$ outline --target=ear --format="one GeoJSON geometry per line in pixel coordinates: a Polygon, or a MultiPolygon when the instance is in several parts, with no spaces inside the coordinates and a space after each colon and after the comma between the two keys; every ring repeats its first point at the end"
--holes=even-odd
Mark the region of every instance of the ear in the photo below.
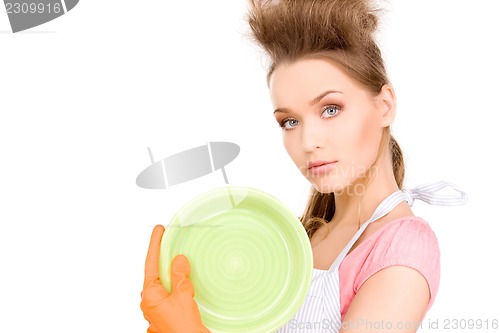
{"type": "Polygon", "coordinates": [[[377,105],[380,112],[380,118],[381,124],[380,122],[381,127],[387,127],[391,125],[394,120],[396,111],[396,99],[395,94],[393,89],[390,85],[386,84],[382,88],[377,98],[378,102],[377,105]]]}

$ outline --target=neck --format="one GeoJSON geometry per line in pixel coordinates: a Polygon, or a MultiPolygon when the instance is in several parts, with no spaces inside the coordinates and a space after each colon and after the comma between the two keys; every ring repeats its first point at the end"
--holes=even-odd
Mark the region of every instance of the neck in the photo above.
{"type": "Polygon", "coordinates": [[[379,161],[367,172],[365,176],[358,178],[355,182],[338,194],[335,194],[335,213],[332,221],[332,225],[350,225],[358,227],[371,217],[377,206],[389,195],[399,189],[393,173],[391,159],[389,154],[385,153],[379,161]]]}

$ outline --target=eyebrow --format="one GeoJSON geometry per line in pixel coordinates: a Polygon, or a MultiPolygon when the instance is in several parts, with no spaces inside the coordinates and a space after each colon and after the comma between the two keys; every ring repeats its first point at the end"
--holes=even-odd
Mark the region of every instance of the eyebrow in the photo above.
{"type": "MultiPolygon", "coordinates": [[[[316,97],[309,101],[309,105],[312,106],[316,104],[327,95],[330,94],[334,93],[338,93],[342,94],[342,92],[340,91],[333,90],[329,90],[322,93],[316,97]]],[[[273,112],[275,113],[279,112],[283,113],[290,112],[285,108],[278,108],[273,112]]]]}

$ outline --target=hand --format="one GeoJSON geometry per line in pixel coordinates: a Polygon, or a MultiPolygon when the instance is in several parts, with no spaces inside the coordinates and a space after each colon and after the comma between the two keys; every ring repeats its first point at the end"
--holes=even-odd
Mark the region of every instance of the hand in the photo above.
{"type": "Polygon", "coordinates": [[[171,294],[161,285],[159,277],[159,263],[160,243],[165,228],[158,224],[153,230],[146,260],[144,285],[141,294],[142,299],[140,306],[146,319],[150,325],[147,331],[149,333],[210,333],[210,331],[203,325],[197,304],[194,300],[194,288],[188,277],[190,273],[190,266],[187,258],[183,255],[179,255],[174,258],[171,268],[171,274],[172,290],[171,294]]]}

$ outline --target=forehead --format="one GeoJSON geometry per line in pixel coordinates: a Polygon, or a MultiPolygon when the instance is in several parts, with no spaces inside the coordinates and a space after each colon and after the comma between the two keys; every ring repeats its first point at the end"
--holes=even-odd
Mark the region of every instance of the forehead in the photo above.
{"type": "Polygon", "coordinates": [[[340,91],[346,95],[350,95],[364,91],[361,85],[346,74],[335,62],[325,59],[304,59],[292,63],[282,64],[276,67],[270,78],[269,83],[271,98],[275,106],[282,106],[282,104],[290,104],[295,101],[298,103],[305,99],[309,100],[327,90],[333,90],[340,91]]]}

